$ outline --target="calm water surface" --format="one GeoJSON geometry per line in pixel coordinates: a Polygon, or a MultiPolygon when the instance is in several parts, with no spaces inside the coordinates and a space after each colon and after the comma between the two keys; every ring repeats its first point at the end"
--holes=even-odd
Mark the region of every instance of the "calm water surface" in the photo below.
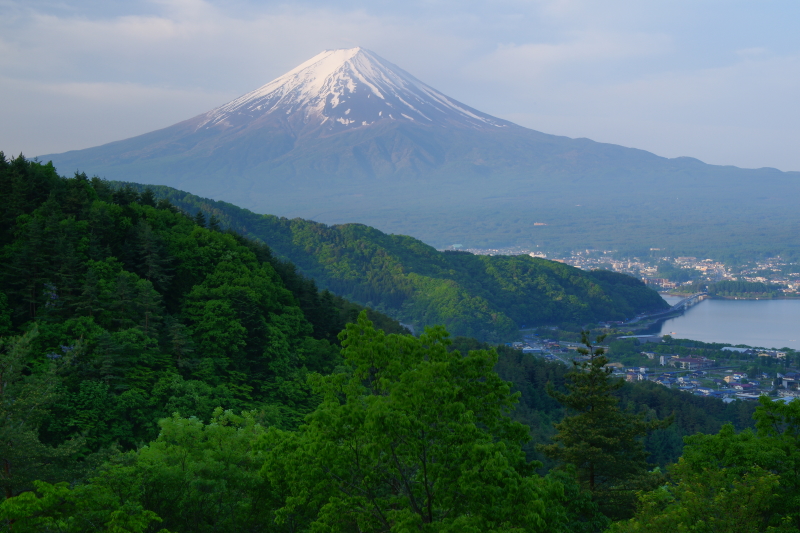
{"type": "MultiPolygon", "coordinates": [[[[800,350],[800,299],[795,300],[705,300],[692,307],[681,316],[666,321],[661,324],[660,334],[669,334],[675,337],[697,340],[705,342],[721,342],[771,348],[787,347],[800,350]]],[[[677,297],[664,296],[665,300],[672,305],[681,300],[677,297]]]]}

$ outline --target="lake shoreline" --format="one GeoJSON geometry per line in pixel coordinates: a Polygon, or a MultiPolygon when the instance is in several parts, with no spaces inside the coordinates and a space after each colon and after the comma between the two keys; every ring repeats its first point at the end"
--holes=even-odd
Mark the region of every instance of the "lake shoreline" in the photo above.
{"type": "MultiPolygon", "coordinates": [[[[660,319],[647,327],[642,333],[657,335],[669,334],[675,337],[705,342],[760,347],[771,349],[790,348],[800,351],[800,298],[739,299],[729,298],[708,298],[691,307],[679,316],[660,319]]],[[[675,295],[669,295],[673,304],[681,297],[675,295]]]]}
{"type": "MultiPolygon", "coordinates": [[[[709,295],[707,299],[714,300],[791,300],[800,300],[800,293],[796,296],[765,297],[728,296],[709,295]]],[[[662,296],[668,296],[684,298],[691,296],[694,293],[658,293],[662,296]]]]}

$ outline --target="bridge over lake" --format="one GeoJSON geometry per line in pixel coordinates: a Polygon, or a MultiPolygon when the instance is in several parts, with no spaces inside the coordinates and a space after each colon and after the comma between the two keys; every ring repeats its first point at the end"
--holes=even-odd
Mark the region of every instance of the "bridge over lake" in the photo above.
{"type": "Polygon", "coordinates": [[[671,307],[670,311],[676,311],[680,310],[685,311],[689,307],[695,305],[709,296],[706,292],[698,292],[687,297],[677,303],[671,307]]]}
{"type": "Polygon", "coordinates": [[[625,323],[628,324],[632,324],[644,319],[656,318],[679,312],[683,312],[690,307],[698,303],[709,296],[706,292],[697,292],[681,300],[667,310],[638,316],[625,323]]]}

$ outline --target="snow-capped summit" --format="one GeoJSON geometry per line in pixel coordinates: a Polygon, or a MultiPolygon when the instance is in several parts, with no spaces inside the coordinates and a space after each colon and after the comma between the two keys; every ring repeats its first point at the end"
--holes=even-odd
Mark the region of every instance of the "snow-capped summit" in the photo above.
{"type": "MultiPolygon", "coordinates": [[[[800,195],[800,176],[771,170],[748,170],[707,165],[689,158],[668,159],[640,150],[537,132],[484,114],[446,96],[368,50],[354,49],[325,51],[272,82],[225,105],[159,130],[83,150],[39,156],[62,172],[81,171],[115,180],[165,185],[273,215],[309,218],[327,223],[363,222],[393,233],[407,233],[441,245],[457,242],[490,243],[526,246],[543,243],[581,242],[584,229],[613,243],[620,227],[631,227],[631,220],[651,220],[651,227],[674,220],[695,220],[711,226],[727,223],[731,210],[743,213],[741,227],[769,231],[761,222],[779,217],[790,225],[800,223],[794,200],[800,195]],[[771,197],[740,210],[743,193],[768,183],[771,197]],[[664,186],[681,199],[681,214],[675,215],[675,204],[664,198],[664,186]],[[549,220],[547,227],[535,224],[533,220],[549,220]],[[710,204],[722,215],[708,214],[710,204]],[[699,211],[704,217],[691,219],[699,211]]],[[[686,243],[699,242],[695,222],[689,222],[686,243]]],[[[674,247],[684,230],[676,226],[666,242],[674,247]]],[[[278,241],[289,237],[290,221],[272,236],[278,241]]]]}
{"type": "Polygon", "coordinates": [[[327,131],[337,131],[371,125],[383,121],[406,121],[428,124],[454,125],[459,124],[474,127],[506,127],[509,123],[473,109],[442,94],[393,64],[364,48],[357,47],[349,49],[326,50],[287,73],[259,88],[205,114],[197,125],[197,129],[240,127],[256,121],[280,119],[287,122],[295,132],[321,126],[327,131]]]}

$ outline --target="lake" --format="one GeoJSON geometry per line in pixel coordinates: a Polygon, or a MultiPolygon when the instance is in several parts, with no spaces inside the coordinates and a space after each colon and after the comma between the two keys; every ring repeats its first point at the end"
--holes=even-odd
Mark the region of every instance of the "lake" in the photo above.
{"type": "MultiPolygon", "coordinates": [[[[787,347],[800,350],[800,299],[772,300],[719,300],[707,299],[690,308],[681,316],[664,321],[660,327],[660,334],[706,342],[719,342],[771,348],[787,347]]],[[[673,305],[682,299],[678,297],[662,295],[666,301],[673,305]]]]}

